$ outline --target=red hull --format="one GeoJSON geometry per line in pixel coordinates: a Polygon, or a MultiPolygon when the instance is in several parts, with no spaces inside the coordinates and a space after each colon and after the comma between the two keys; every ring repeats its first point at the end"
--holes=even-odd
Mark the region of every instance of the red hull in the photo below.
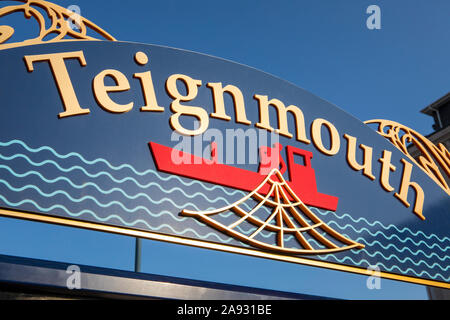
{"type": "MultiPolygon", "coordinates": [[[[259,173],[223,164],[215,163],[211,160],[206,159],[161,145],[150,141],[149,145],[154,158],[157,169],[160,171],[215,184],[233,188],[245,191],[252,191],[264,180],[266,176],[259,173]],[[173,159],[173,151],[178,159],[184,159],[183,163],[176,163],[173,159]]],[[[336,197],[320,193],[317,190],[314,171],[312,168],[298,165],[298,170],[294,170],[293,156],[292,147],[288,147],[288,155],[290,179],[288,184],[301,200],[308,205],[332,211],[336,211],[338,200],[336,197]],[[292,171],[297,171],[296,174],[292,171]]],[[[269,187],[267,186],[259,191],[265,196],[269,191],[269,187]]],[[[305,162],[311,159],[305,158],[305,162]]],[[[294,153],[299,150],[295,148],[294,153]]]]}

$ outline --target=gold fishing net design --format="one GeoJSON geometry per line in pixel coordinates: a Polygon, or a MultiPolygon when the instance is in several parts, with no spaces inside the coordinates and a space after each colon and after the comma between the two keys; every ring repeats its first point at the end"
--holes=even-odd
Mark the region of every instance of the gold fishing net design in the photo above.
{"type": "Polygon", "coordinates": [[[214,228],[236,239],[261,249],[290,254],[325,254],[352,249],[361,249],[365,246],[351,240],[337,232],[314,214],[291,189],[279,171],[275,168],[254,191],[234,203],[219,209],[201,212],[186,210],[181,211],[181,215],[193,217],[214,228]],[[226,225],[214,219],[214,216],[231,211],[239,218],[233,223],[226,225]],[[257,237],[263,230],[274,233],[276,237],[275,243],[270,243],[257,237]],[[238,230],[238,226],[245,222],[253,225],[255,230],[249,235],[244,234],[238,230]],[[270,214],[264,221],[255,214],[264,207],[269,208],[270,214]],[[258,203],[250,211],[244,210],[242,204],[252,199],[258,203]],[[294,235],[296,247],[287,246],[285,240],[288,235],[294,235]],[[261,191],[269,185],[269,192],[264,196],[261,191]],[[309,241],[312,237],[316,241],[309,241]]]}

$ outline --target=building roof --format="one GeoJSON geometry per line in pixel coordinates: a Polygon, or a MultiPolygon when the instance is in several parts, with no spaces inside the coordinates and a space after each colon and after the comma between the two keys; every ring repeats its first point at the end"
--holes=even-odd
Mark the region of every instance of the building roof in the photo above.
{"type": "Polygon", "coordinates": [[[420,111],[420,112],[430,116],[434,116],[434,112],[437,110],[438,110],[445,105],[450,102],[450,92],[448,92],[448,93],[439,99],[435,101],[420,111]]]}

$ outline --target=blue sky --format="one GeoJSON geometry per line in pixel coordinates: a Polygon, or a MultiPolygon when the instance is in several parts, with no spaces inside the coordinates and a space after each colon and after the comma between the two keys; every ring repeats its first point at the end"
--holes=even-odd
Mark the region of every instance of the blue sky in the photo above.
{"type": "MultiPolygon", "coordinates": [[[[362,120],[381,118],[397,121],[426,134],[431,132],[432,119],[418,112],[423,108],[449,91],[450,4],[448,0],[419,1],[413,0],[379,1],[352,0],[342,1],[327,0],[313,1],[206,1],[202,0],[132,1],[111,0],[107,1],[70,0],[54,2],[66,7],[76,3],[81,9],[81,15],[95,22],[119,40],[165,45],[209,54],[251,66],[289,81],[327,100],[362,120]],[[381,30],[369,30],[366,26],[366,7],[376,3],[381,9],[381,30]]],[[[382,279],[382,290],[367,290],[365,277],[260,259],[148,241],[143,241],[143,271],[183,277],[343,298],[426,298],[425,287],[382,279]]],[[[134,238],[0,218],[0,253],[45,259],[131,270],[134,262],[134,238]]]]}

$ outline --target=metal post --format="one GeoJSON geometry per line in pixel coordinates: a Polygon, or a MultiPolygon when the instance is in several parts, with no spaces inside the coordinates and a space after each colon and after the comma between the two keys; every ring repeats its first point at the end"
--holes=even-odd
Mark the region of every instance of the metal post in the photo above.
{"type": "Polygon", "coordinates": [[[141,240],[140,238],[136,238],[135,245],[135,272],[141,272],[141,240]]]}

